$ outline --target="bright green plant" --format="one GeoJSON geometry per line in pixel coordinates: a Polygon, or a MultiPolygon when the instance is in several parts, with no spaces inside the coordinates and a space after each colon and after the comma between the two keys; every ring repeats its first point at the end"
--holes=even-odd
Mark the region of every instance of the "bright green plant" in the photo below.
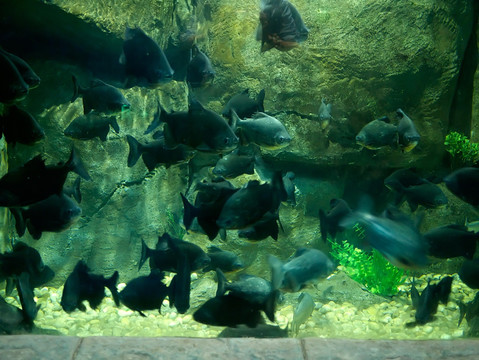
{"type": "MultiPolygon", "coordinates": [[[[391,296],[398,293],[398,288],[405,280],[405,275],[403,270],[397,268],[391,264],[375,249],[369,254],[357,248],[345,240],[341,244],[329,239],[332,249],[330,255],[343,266],[345,271],[349,277],[365,286],[371,293],[386,296],[391,296]]],[[[360,225],[356,224],[353,228],[358,239],[364,238],[364,230],[360,225]]]]}
{"type": "Polygon", "coordinates": [[[469,163],[473,164],[478,160],[479,156],[479,144],[470,141],[466,136],[461,134],[457,132],[452,132],[447,134],[444,143],[446,151],[450,153],[454,158],[458,158],[465,163],[469,163]]]}

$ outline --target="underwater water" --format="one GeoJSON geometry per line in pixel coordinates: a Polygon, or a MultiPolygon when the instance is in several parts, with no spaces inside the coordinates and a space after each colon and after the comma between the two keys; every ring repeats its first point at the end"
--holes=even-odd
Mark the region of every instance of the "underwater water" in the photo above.
{"type": "Polygon", "coordinates": [[[421,0],[399,6],[393,0],[343,1],[229,0],[136,1],[20,0],[14,3],[0,0],[0,66],[6,75],[0,82],[2,146],[0,190],[1,232],[0,279],[5,281],[0,308],[0,332],[83,336],[308,337],[374,339],[449,339],[477,336],[477,254],[477,175],[470,169],[463,184],[454,171],[476,165],[479,157],[475,128],[479,103],[477,96],[477,5],[471,0],[444,2],[421,0]],[[9,53],[24,59],[41,80],[40,84],[30,84],[9,53]],[[343,199],[348,204],[336,214],[334,199],[343,199]],[[141,279],[130,292],[124,291],[133,279],[141,279]],[[56,275],[38,275],[47,267],[56,275]],[[280,19],[271,9],[282,7],[280,19]],[[413,169],[402,178],[396,172],[413,169]],[[256,278],[251,288],[243,281],[256,278]],[[455,139],[454,130],[466,137],[455,139]]]}

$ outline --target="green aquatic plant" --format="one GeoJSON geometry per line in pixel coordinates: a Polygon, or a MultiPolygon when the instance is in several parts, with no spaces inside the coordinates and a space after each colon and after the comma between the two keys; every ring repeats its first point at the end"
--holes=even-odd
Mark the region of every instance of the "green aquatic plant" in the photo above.
{"type": "Polygon", "coordinates": [[[167,224],[167,228],[170,235],[175,238],[179,239],[183,239],[186,233],[186,230],[180,225],[179,220],[169,209],[166,209],[167,224]]]}
{"type": "MultiPolygon", "coordinates": [[[[373,249],[371,254],[357,248],[345,240],[341,244],[329,239],[332,247],[331,256],[343,266],[345,271],[349,277],[361,284],[371,293],[386,296],[391,296],[398,293],[398,288],[405,280],[405,275],[403,270],[397,268],[389,263],[377,250],[373,249]]],[[[360,225],[355,225],[354,229],[357,236],[364,236],[364,230],[360,225]]]]}
{"type": "Polygon", "coordinates": [[[470,141],[466,136],[461,134],[457,132],[451,132],[446,135],[444,143],[446,151],[450,153],[453,158],[458,158],[466,164],[473,164],[478,160],[479,156],[479,144],[470,141]]]}

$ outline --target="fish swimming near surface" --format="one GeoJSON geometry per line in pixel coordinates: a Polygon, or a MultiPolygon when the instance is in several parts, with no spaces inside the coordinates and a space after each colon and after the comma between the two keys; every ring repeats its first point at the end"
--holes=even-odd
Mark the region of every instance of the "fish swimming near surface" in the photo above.
{"type": "Polygon", "coordinates": [[[297,9],[287,0],[261,0],[260,5],[260,23],[258,27],[256,36],[257,40],[261,41],[261,52],[267,51],[273,48],[283,51],[288,51],[294,48],[307,39],[309,33],[309,29],[305,25],[297,9]]]}
{"type": "Polygon", "coordinates": [[[468,203],[476,207],[479,206],[479,168],[469,167],[464,167],[453,172],[444,178],[444,182],[449,190],[456,196],[468,203]]]}
{"type": "Polygon", "coordinates": [[[228,293],[248,301],[251,307],[264,311],[270,321],[274,322],[275,316],[275,306],[276,300],[279,295],[270,282],[260,277],[246,274],[241,275],[237,281],[233,282],[228,282],[222,271],[218,269],[216,271],[218,282],[216,297],[220,297],[227,293],[228,293]]]}
{"type": "Polygon", "coordinates": [[[430,284],[430,280],[420,295],[413,282],[411,292],[411,298],[413,306],[416,310],[415,318],[415,322],[406,324],[406,326],[411,327],[417,325],[422,325],[432,321],[433,320],[433,316],[437,311],[438,304],[441,302],[445,305],[447,304],[451,290],[451,286],[453,279],[451,276],[443,277],[440,282],[436,284],[430,284]]]}
{"type": "Polygon", "coordinates": [[[476,250],[477,241],[479,240],[479,234],[468,230],[465,225],[461,225],[451,224],[434,228],[423,234],[424,238],[428,241],[429,245],[428,254],[435,257],[442,258],[452,258],[462,256],[471,261],[476,250]]]}
{"type": "Polygon", "coordinates": [[[65,135],[72,138],[82,140],[89,140],[97,137],[102,141],[106,141],[111,127],[118,134],[120,130],[118,123],[115,117],[105,117],[98,113],[92,111],[87,114],[79,116],[72,121],[64,131],[65,135]]]}
{"type": "Polygon", "coordinates": [[[195,99],[190,98],[189,104],[189,108],[187,112],[176,112],[168,113],[161,107],[159,121],[166,124],[164,129],[165,143],[172,148],[180,144],[186,145],[194,149],[202,151],[220,153],[230,152],[237,147],[239,141],[233,130],[228,124],[225,119],[215,112],[205,108],[195,99]]]}
{"type": "Polygon", "coordinates": [[[244,264],[238,256],[234,253],[229,251],[223,250],[215,246],[209,246],[207,249],[207,254],[210,258],[210,262],[203,270],[204,272],[219,269],[224,272],[230,272],[235,271],[244,267],[244,264]]]}
{"type": "Polygon", "coordinates": [[[395,266],[403,268],[419,268],[427,265],[427,242],[418,230],[416,224],[404,214],[396,214],[388,216],[376,216],[366,211],[355,211],[340,221],[340,225],[344,227],[351,227],[357,222],[365,228],[365,241],[370,245],[377,250],[389,261],[395,266]]]}
{"type": "Polygon", "coordinates": [[[273,214],[277,213],[280,203],[286,200],[287,196],[282,179],[281,173],[275,173],[271,182],[261,183],[256,180],[251,180],[227,199],[222,208],[216,223],[220,228],[229,229],[243,229],[253,225],[264,217],[268,213],[273,214]]]}
{"type": "Polygon", "coordinates": [[[17,69],[24,81],[28,86],[29,90],[37,88],[40,84],[41,80],[40,78],[34,71],[26,61],[19,57],[0,48],[0,52],[4,53],[17,69]]]}
{"type": "Polygon", "coordinates": [[[182,163],[187,161],[193,157],[195,153],[195,151],[188,147],[181,144],[172,149],[166,146],[164,138],[150,142],[151,143],[142,144],[131,135],[127,135],[127,141],[130,149],[128,157],[128,167],[133,167],[141,156],[145,165],[150,172],[160,165],[164,165],[167,169],[172,165],[182,163]]]}
{"type": "Polygon", "coordinates": [[[249,94],[249,89],[247,88],[241,92],[232,96],[225,106],[222,111],[222,116],[229,118],[231,117],[231,110],[234,110],[240,119],[248,118],[252,116],[257,112],[264,112],[264,106],[265,90],[263,89],[258,93],[255,99],[251,98],[249,94]]]}
{"type": "Polygon", "coordinates": [[[2,80],[0,83],[0,102],[5,104],[9,104],[14,102],[23,100],[27,95],[29,91],[29,86],[24,80],[22,76],[17,68],[5,51],[0,51],[0,70],[2,74],[2,80]]]}
{"type": "Polygon", "coordinates": [[[117,114],[123,111],[130,109],[131,105],[119,90],[115,87],[97,79],[92,81],[89,88],[84,88],[79,85],[76,77],[72,75],[74,91],[71,101],[73,103],[81,95],[83,102],[84,115],[88,114],[93,110],[99,113],[108,115],[117,114]]]}
{"type": "Polygon", "coordinates": [[[17,232],[20,237],[24,235],[26,228],[34,239],[37,240],[41,238],[43,232],[61,232],[72,226],[79,218],[81,214],[81,208],[68,196],[63,191],[60,195],[54,194],[46,199],[25,208],[9,208],[15,219],[15,224],[17,232]]]}
{"type": "Polygon", "coordinates": [[[13,146],[17,143],[28,145],[32,145],[40,140],[44,138],[45,134],[41,126],[31,114],[26,111],[21,109],[14,105],[5,108],[3,115],[0,115],[0,131],[4,136],[6,141],[9,145],[13,146]]]}
{"type": "Polygon", "coordinates": [[[325,103],[324,99],[321,99],[321,104],[318,111],[318,115],[322,129],[324,129],[329,125],[331,120],[333,119],[331,113],[332,105],[331,103],[327,104],[325,103]]]}
{"type": "Polygon", "coordinates": [[[283,148],[289,145],[292,139],[285,126],[277,119],[262,112],[255,113],[252,118],[242,120],[237,115],[233,109],[231,113],[232,119],[232,126],[239,135],[240,138],[243,145],[246,144],[253,143],[263,148],[271,150],[275,150],[283,148]]]}
{"type": "Polygon", "coordinates": [[[192,58],[188,64],[187,69],[186,81],[192,88],[196,88],[201,87],[212,82],[215,76],[215,72],[212,65],[210,60],[196,45],[192,45],[192,58]]]}
{"type": "Polygon", "coordinates": [[[272,272],[272,283],[274,289],[282,289],[294,292],[299,291],[302,287],[311,282],[320,278],[324,278],[328,276],[334,271],[335,267],[334,263],[329,259],[330,258],[318,249],[299,248],[290,260],[283,264],[276,256],[270,255],[268,259],[272,272]]]}
{"type": "Polygon", "coordinates": [[[408,152],[416,147],[420,139],[420,135],[417,130],[412,120],[404,113],[402,109],[397,109],[396,113],[399,119],[399,122],[397,127],[399,139],[398,137],[400,147],[404,152],[408,152]]]}
{"type": "Polygon", "coordinates": [[[75,149],[73,147],[70,156],[66,163],[60,163],[56,165],[46,165],[40,155],[35,157],[20,167],[15,169],[11,170],[0,179],[0,206],[9,207],[24,207],[43,200],[54,194],[60,194],[62,190],[67,176],[70,171],[74,171],[83,178],[87,180],[91,179],[84,167],[75,149]]]}
{"type": "Polygon", "coordinates": [[[164,277],[164,273],[154,270],[147,276],[140,276],[129,281],[124,289],[119,294],[119,301],[132,310],[138,311],[140,315],[144,317],[146,316],[142,311],[149,310],[153,310],[157,309],[161,314],[161,308],[163,301],[168,294],[168,287],[163,283],[164,277]]]}
{"type": "Polygon", "coordinates": [[[479,259],[474,259],[472,260],[466,260],[463,264],[458,273],[461,280],[469,287],[473,289],[479,289],[479,259]]]}
{"type": "Polygon", "coordinates": [[[61,301],[60,303],[64,311],[71,312],[77,309],[83,311],[87,310],[85,306],[82,302],[87,299],[91,308],[94,309],[98,307],[105,296],[104,287],[107,287],[111,292],[116,305],[119,306],[119,296],[116,288],[119,275],[117,271],[108,279],[101,275],[91,274],[90,270],[83,260],[80,260],[76,265],[74,269],[67,279],[64,285],[61,301]]]}
{"type": "Polygon", "coordinates": [[[311,315],[315,307],[315,304],[311,296],[307,293],[303,291],[298,298],[298,303],[295,309],[294,308],[293,319],[291,325],[291,330],[293,334],[297,334],[299,330],[300,325],[306,322],[306,321],[311,315]]]}
{"type": "Polygon", "coordinates": [[[328,233],[334,240],[338,231],[342,231],[345,229],[339,223],[352,212],[352,211],[348,204],[345,200],[341,199],[330,199],[330,209],[327,214],[321,208],[319,211],[320,228],[321,236],[324,242],[327,242],[328,233]]]}
{"type": "Polygon", "coordinates": [[[375,120],[374,120],[366,124],[359,132],[356,137],[356,143],[368,149],[372,150],[376,150],[382,147],[387,146],[397,147],[398,143],[398,133],[397,126],[390,123],[390,119],[386,116],[375,120]]]}
{"type": "Polygon", "coordinates": [[[120,57],[120,63],[125,65],[125,71],[127,79],[126,87],[139,86],[150,88],[155,88],[162,84],[172,80],[174,72],[169,63],[163,51],[153,39],[147,35],[139,28],[131,28],[127,27],[125,31],[125,37],[123,45],[123,51],[120,57]]]}

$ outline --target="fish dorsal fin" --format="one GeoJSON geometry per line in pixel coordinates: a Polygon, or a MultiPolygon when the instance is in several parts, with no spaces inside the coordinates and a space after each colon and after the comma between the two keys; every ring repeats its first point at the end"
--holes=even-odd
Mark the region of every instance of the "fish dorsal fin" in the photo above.
{"type": "Polygon", "coordinates": [[[247,88],[243,90],[240,94],[248,95],[249,93],[249,88],[247,88]]]}
{"type": "Polygon", "coordinates": [[[304,248],[301,248],[297,249],[293,257],[298,257],[300,256],[309,250],[310,249],[304,248]]]}
{"type": "Polygon", "coordinates": [[[41,155],[37,155],[27,162],[21,167],[32,170],[35,169],[41,169],[45,168],[45,162],[41,155]]]}
{"type": "Polygon", "coordinates": [[[391,124],[391,121],[388,116],[383,116],[383,117],[376,119],[378,120],[389,124],[390,122],[391,124]]]}
{"type": "Polygon", "coordinates": [[[197,100],[191,96],[189,96],[189,105],[188,112],[191,113],[197,111],[197,112],[202,111],[206,110],[205,109],[201,103],[197,100]]]}
{"type": "Polygon", "coordinates": [[[252,119],[256,119],[268,117],[271,117],[263,112],[257,112],[252,115],[252,119]]]}

